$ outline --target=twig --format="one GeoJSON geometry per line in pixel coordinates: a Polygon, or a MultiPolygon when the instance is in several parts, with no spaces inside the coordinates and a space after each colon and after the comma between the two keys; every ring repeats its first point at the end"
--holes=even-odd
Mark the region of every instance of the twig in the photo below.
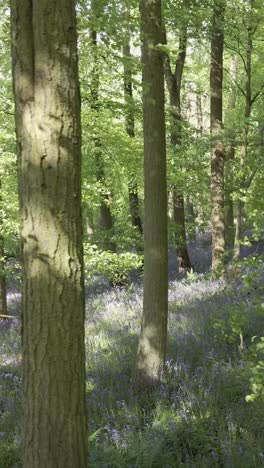
{"type": "Polygon", "coordinates": [[[18,317],[10,315],[6,315],[0,314],[0,318],[17,319],[16,318],[18,317]]]}

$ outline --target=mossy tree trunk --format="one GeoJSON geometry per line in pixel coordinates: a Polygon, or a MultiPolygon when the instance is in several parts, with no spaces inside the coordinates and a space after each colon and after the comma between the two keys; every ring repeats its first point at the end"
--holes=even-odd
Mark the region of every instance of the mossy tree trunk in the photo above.
{"type": "Polygon", "coordinates": [[[153,383],[159,379],[161,369],[165,358],[167,334],[168,296],[168,252],[167,229],[167,198],[166,175],[166,149],[164,99],[164,80],[162,56],[157,46],[161,41],[161,0],[140,0],[141,18],[142,52],[143,74],[143,109],[144,131],[144,185],[145,189],[144,204],[144,294],[143,305],[143,318],[138,350],[136,379],[139,385],[153,383]]]}
{"type": "MultiPolygon", "coordinates": [[[[170,57],[166,54],[164,55],[165,75],[170,98],[171,122],[171,143],[176,153],[181,146],[182,136],[181,125],[182,121],[181,108],[181,92],[182,78],[186,55],[187,39],[187,30],[185,29],[180,33],[179,48],[179,52],[177,57],[175,71],[173,72],[171,68],[170,57]]],[[[172,188],[173,198],[173,218],[175,225],[175,240],[176,250],[179,268],[179,271],[185,271],[191,268],[191,264],[188,252],[187,245],[185,221],[184,196],[180,187],[177,187],[175,183],[172,188]]]]}
{"type": "Polygon", "coordinates": [[[81,468],[86,466],[86,436],[84,317],[84,296],[80,178],[81,155],[80,100],[78,77],[75,0],[39,0],[35,2],[28,0],[11,0],[14,91],[16,107],[16,123],[19,175],[19,189],[23,251],[23,304],[22,325],[24,394],[23,461],[25,468],[81,468]]]}
{"type": "Polygon", "coordinates": [[[211,137],[212,141],[211,146],[211,189],[212,211],[211,219],[212,225],[212,272],[217,273],[221,267],[222,258],[225,251],[225,234],[224,211],[224,148],[222,136],[222,121],[223,93],[222,89],[223,83],[223,60],[224,38],[224,20],[225,0],[216,0],[213,9],[211,47],[211,59],[210,82],[211,104],[211,137]]]}

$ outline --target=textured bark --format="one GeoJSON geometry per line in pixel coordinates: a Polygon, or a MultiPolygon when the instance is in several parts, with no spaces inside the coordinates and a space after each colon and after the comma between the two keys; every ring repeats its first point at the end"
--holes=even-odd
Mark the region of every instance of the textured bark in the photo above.
{"type": "MultiPolygon", "coordinates": [[[[98,223],[103,235],[103,240],[104,248],[114,251],[116,250],[116,245],[112,238],[114,224],[110,206],[110,198],[105,188],[106,184],[105,177],[104,161],[102,151],[99,135],[94,138],[96,173],[96,177],[102,188],[100,195],[100,205],[99,209],[100,211],[98,223]]],[[[91,107],[94,112],[95,120],[98,118],[99,106],[99,83],[100,79],[99,72],[98,54],[97,41],[97,31],[93,30],[91,33],[91,38],[93,49],[93,55],[94,65],[92,71],[91,96],[91,107]]]]}
{"type": "MultiPolygon", "coordinates": [[[[185,30],[181,32],[179,43],[179,51],[174,72],[172,73],[170,59],[168,55],[165,55],[164,59],[165,75],[170,98],[171,122],[171,143],[176,152],[178,150],[181,144],[182,137],[181,126],[182,119],[181,110],[181,92],[182,76],[186,57],[187,35],[187,31],[185,30]]],[[[173,214],[175,226],[175,239],[176,249],[179,271],[184,271],[191,268],[191,264],[187,248],[184,207],[184,197],[182,191],[174,184],[172,188],[173,194],[173,201],[174,205],[173,214]]]]}
{"type": "Polygon", "coordinates": [[[144,209],[144,283],[143,318],[138,350],[137,367],[137,383],[141,385],[156,381],[159,377],[161,368],[165,359],[167,332],[168,297],[168,264],[167,215],[166,159],[165,121],[164,102],[164,85],[163,66],[161,53],[155,46],[161,42],[161,0],[142,0],[140,4],[141,10],[141,21],[143,76],[143,109],[144,131],[144,180],[145,186],[144,209]]]}
{"type": "MultiPolygon", "coordinates": [[[[126,130],[129,137],[134,138],[135,134],[135,126],[134,103],[133,94],[131,62],[129,62],[129,58],[131,61],[131,56],[129,39],[127,37],[123,46],[124,70],[124,94],[126,106],[126,130]]],[[[132,174],[128,185],[129,199],[129,203],[132,226],[136,228],[142,237],[143,232],[142,223],[139,210],[139,204],[138,189],[134,174],[132,174]]]]}
{"type": "Polygon", "coordinates": [[[224,35],[223,31],[224,15],[224,0],[216,0],[213,11],[212,26],[211,51],[210,89],[211,97],[211,136],[212,140],[211,155],[211,189],[212,211],[211,219],[212,223],[212,273],[218,272],[221,265],[222,257],[225,251],[225,235],[224,212],[224,147],[222,139],[222,102],[223,98],[222,94],[223,74],[223,57],[224,35]]]}
{"type": "Polygon", "coordinates": [[[24,405],[24,440],[23,459],[25,468],[69,468],[86,466],[85,352],[84,343],[84,298],[80,180],[81,156],[80,102],[78,76],[75,0],[40,0],[36,3],[29,0],[11,0],[14,90],[16,107],[16,123],[19,175],[19,193],[22,229],[23,259],[23,307],[22,322],[24,405]]]}

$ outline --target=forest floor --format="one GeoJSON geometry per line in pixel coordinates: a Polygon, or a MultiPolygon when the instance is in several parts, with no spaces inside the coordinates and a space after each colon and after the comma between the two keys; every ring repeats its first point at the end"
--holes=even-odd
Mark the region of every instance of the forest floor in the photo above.
{"type": "MultiPolygon", "coordinates": [[[[173,251],[170,256],[169,311],[168,346],[167,357],[162,381],[152,394],[136,397],[133,392],[133,374],[142,309],[142,286],[139,282],[124,288],[111,289],[102,280],[87,287],[86,309],[87,397],[89,416],[89,467],[144,467],[206,467],[251,468],[264,466],[264,337],[264,290],[263,283],[264,273],[263,262],[259,257],[251,256],[241,265],[239,277],[214,281],[206,271],[210,261],[208,240],[204,237],[200,242],[190,245],[190,253],[196,264],[196,270],[204,273],[192,273],[183,279],[177,278],[173,251]]],[[[19,319],[0,323],[0,468],[19,467],[21,424],[21,375],[20,324],[19,319]]],[[[12,281],[8,296],[9,302],[9,313],[19,313],[20,296],[19,289],[12,281]]]]}

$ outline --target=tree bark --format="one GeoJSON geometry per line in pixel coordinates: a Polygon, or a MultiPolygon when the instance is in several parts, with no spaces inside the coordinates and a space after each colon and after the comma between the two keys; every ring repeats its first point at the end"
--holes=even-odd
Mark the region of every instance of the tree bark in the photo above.
{"type": "MultiPolygon", "coordinates": [[[[165,75],[170,98],[171,122],[171,143],[176,152],[181,145],[182,136],[181,127],[182,120],[181,109],[181,92],[182,76],[185,62],[187,41],[187,32],[186,29],[181,32],[179,43],[179,50],[174,73],[172,73],[170,59],[168,55],[164,56],[165,75]]],[[[175,240],[179,271],[183,272],[191,268],[191,264],[188,252],[186,238],[185,218],[184,201],[184,197],[181,189],[174,184],[172,188],[174,208],[173,211],[175,227],[175,240]]]]}
{"type": "MultiPolygon", "coordinates": [[[[126,113],[125,117],[126,121],[126,129],[127,133],[130,138],[135,138],[135,124],[134,105],[133,92],[132,79],[131,58],[131,54],[130,47],[129,38],[126,38],[123,47],[124,69],[124,94],[126,106],[126,113]]],[[[142,237],[143,232],[142,223],[139,210],[139,204],[138,189],[134,174],[131,174],[128,186],[130,214],[131,218],[132,226],[136,228],[142,237]]]]}
{"type": "Polygon", "coordinates": [[[165,359],[167,331],[168,297],[168,251],[167,228],[167,198],[166,175],[166,149],[164,99],[164,80],[162,56],[159,50],[156,46],[161,43],[161,0],[140,0],[141,18],[143,78],[143,110],[144,132],[144,183],[145,188],[144,207],[144,280],[143,318],[138,350],[136,377],[137,383],[141,385],[153,383],[159,379],[161,369],[165,359]]]}
{"type": "Polygon", "coordinates": [[[211,145],[211,190],[212,212],[211,218],[212,226],[212,270],[213,274],[217,273],[221,267],[221,262],[225,249],[225,235],[224,212],[224,147],[222,139],[222,102],[223,98],[222,94],[223,74],[223,58],[224,36],[223,28],[224,24],[224,13],[225,5],[223,0],[216,0],[213,11],[212,26],[211,51],[210,89],[211,95],[211,137],[212,141],[211,145]]]}
{"type": "Polygon", "coordinates": [[[84,295],[80,177],[81,157],[80,98],[78,76],[75,0],[40,0],[36,3],[29,0],[11,0],[14,90],[16,107],[16,123],[19,175],[19,190],[23,251],[23,302],[22,325],[24,399],[24,437],[23,460],[25,468],[69,468],[86,466],[86,426],[85,377],[84,316],[84,295]]]}

